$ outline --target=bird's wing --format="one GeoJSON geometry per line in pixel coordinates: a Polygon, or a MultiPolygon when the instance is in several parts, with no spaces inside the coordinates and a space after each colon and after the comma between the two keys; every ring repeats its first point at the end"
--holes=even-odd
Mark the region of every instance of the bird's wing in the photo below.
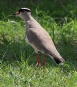
{"type": "Polygon", "coordinates": [[[40,31],[40,29],[35,29],[31,28],[27,30],[27,37],[30,43],[32,44],[38,49],[48,54],[54,56],[52,57],[56,57],[61,58],[61,57],[57,50],[56,51],[56,47],[55,47],[53,42],[48,33],[47,33],[42,27],[40,31]]]}

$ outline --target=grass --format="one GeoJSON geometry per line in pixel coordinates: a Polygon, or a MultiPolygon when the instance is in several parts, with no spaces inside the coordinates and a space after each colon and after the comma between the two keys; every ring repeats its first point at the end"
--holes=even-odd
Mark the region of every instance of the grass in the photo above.
{"type": "Polygon", "coordinates": [[[42,66],[39,70],[35,70],[35,67],[33,65],[29,66],[27,65],[23,62],[24,63],[17,63],[9,65],[5,68],[5,65],[2,71],[1,69],[2,76],[1,77],[1,86],[4,87],[48,87],[46,86],[51,87],[51,86],[54,87],[68,87],[66,86],[71,87],[76,87],[77,83],[76,79],[77,77],[77,73],[76,71],[72,71],[68,73],[69,72],[65,73],[64,73],[63,69],[59,68],[60,67],[56,67],[48,66],[43,73],[42,68],[42,66]],[[35,74],[38,72],[38,75],[35,74]]]}
{"type": "MultiPolygon", "coordinates": [[[[60,66],[57,65],[50,57],[46,55],[47,64],[45,69],[43,69],[43,66],[39,66],[41,67],[39,68],[36,67],[37,60],[36,62],[35,54],[33,49],[25,40],[25,25],[23,20],[17,17],[12,17],[6,18],[10,15],[7,14],[11,14],[15,11],[20,7],[20,3],[17,4],[17,1],[17,0],[15,4],[13,2],[12,6],[11,5],[11,4],[8,6],[9,0],[4,2],[4,3],[3,2],[3,0],[2,0],[2,4],[1,2],[0,5],[3,11],[4,12],[0,13],[0,51],[0,87],[76,87],[77,85],[77,18],[69,17],[71,16],[66,17],[68,14],[65,16],[64,11],[61,10],[63,14],[60,16],[63,18],[58,18],[54,17],[57,15],[57,10],[61,9],[60,7],[56,8],[54,4],[53,6],[52,7],[53,13],[52,13],[49,15],[48,16],[49,12],[48,9],[45,13],[45,10],[49,8],[51,12],[51,8],[50,5],[55,3],[53,1],[51,4],[50,2],[48,6],[45,0],[46,8],[41,7],[45,4],[43,2],[39,2],[39,3],[36,8],[36,10],[34,10],[35,6],[35,4],[30,2],[30,8],[32,9],[33,15],[38,22],[45,28],[52,38],[57,48],[60,53],[64,58],[66,61],[64,65],[60,66]],[[6,6],[4,7],[3,8],[3,4],[6,6]],[[10,5],[12,7],[9,8],[10,5]],[[17,7],[16,4],[18,5],[17,7]],[[7,11],[8,8],[8,13],[7,11]],[[55,7],[55,11],[54,9],[55,7]]],[[[43,59],[40,52],[39,54],[41,58],[41,63],[43,59]]],[[[75,10],[76,5],[73,3],[72,3],[75,10]]],[[[73,9],[72,9],[73,15],[76,10],[73,11],[73,9]]],[[[24,6],[24,2],[23,4],[22,8],[24,6]]],[[[69,9],[69,4],[67,6],[69,9]]],[[[60,14],[59,12],[58,16],[60,14]]],[[[28,4],[28,1],[27,2],[28,4]]]]}

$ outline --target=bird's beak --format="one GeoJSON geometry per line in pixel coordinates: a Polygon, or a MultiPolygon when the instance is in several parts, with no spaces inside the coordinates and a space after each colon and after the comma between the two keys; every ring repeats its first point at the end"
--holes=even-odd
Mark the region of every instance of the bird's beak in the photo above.
{"type": "Polygon", "coordinates": [[[17,12],[12,15],[19,15],[19,12],[17,12]]]}
{"type": "Polygon", "coordinates": [[[13,14],[8,16],[9,17],[16,15],[19,15],[19,12],[17,12],[13,14]]]}

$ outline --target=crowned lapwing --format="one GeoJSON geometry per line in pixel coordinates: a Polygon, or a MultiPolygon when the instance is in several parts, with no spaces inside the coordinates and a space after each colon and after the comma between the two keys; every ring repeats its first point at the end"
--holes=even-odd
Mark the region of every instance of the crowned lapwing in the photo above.
{"type": "MultiPolygon", "coordinates": [[[[36,57],[38,62],[38,66],[40,66],[40,59],[38,55],[38,51],[42,52],[43,56],[45,53],[47,54],[54,60],[56,60],[54,61],[58,64],[63,64],[64,61],[65,63],[65,61],[59,53],[56,48],[51,38],[45,29],[35,20],[31,14],[31,10],[28,8],[20,8],[19,11],[14,14],[14,15],[18,15],[20,17],[25,21],[26,27],[26,38],[29,43],[34,49],[36,53],[36,57]]],[[[44,64],[46,64],[46,60],[44,58],[44,64]]]]}

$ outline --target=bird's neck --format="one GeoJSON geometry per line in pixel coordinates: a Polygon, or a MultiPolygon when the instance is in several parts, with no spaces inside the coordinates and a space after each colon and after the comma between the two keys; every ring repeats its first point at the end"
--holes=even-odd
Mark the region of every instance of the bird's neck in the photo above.
{"type": "Polygon", "coordinates": [[[25,23],[26,23],[32,19],[32,16],[30,15],[27,16],[27,14],[24,19],[25,23]]]}

